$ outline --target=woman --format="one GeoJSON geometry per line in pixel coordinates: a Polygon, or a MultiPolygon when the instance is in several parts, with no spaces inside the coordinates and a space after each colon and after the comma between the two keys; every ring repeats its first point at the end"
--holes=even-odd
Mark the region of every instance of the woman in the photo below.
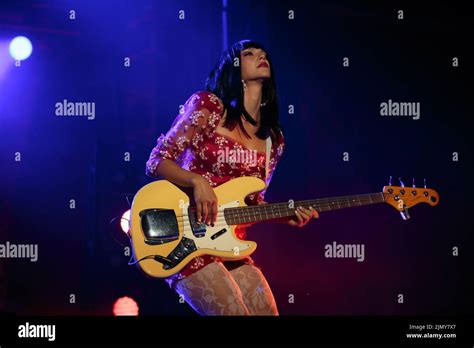
{"type": "MultiPolygon", "coordinates": [[[[241,40],[226,51],[206,81],[206,91],[196,92],[187,100],[182,111],[176,118],[170,130],[158,138],[156,147],[152,151],[146,166],[146,174],[153,177],[162,177],[180,186],[192,188],[197,210],[197,218],[209,225],[216,221],[218,201],[213,188],[233,178],[244,176],[254,176],[266,181],[267,188],[277,164],[283,153],[284,139],[279,123],[275,81],[271,61],[263,46],[251,40],[241,40]],[[224,161],[220,156],[226,148],[254,155],[255,161],[224,161]],[[270,152],[269,173],[265,173],[266,139],[271,135],[272,147],[270,152]]],[[[166,280],[200,315],[278,315],[276,304],[271,290],[263,274],[250,257],[237,261],[226,261],[214,256],[195,257],[182,271],[166,280]]],[[[294,218],[280,220],[294,226],[302,227],[313,217],[318,217],[316,210],[299,207],[294,218]]],[[[247,204],[264,204],[265,191],[247,196],[247,204]]],[[[235,231],[238,238],[246,239],[246,226],[237,226],[235,231]]]]}

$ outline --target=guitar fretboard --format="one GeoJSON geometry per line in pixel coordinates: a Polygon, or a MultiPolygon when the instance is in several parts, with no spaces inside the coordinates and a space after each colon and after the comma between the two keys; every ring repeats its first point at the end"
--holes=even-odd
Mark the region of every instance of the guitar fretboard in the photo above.
{"type": "Polygon", "coordinates": [[[347,196],[289,202],[266,204],[251,206],[228,208],[224,209],[224,215],[226,222],[232,225],[276,219],[287,217],[294,216],[296,208],[300,206],[308,209],[310,205],[319,212],[369,205],[386,202],[383,193],[375,193],[347,196]]]}

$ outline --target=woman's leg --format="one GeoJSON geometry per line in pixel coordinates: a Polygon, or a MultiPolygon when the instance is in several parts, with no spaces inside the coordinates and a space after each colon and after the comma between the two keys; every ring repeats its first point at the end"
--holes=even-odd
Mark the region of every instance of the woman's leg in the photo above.
{"type": "Polygon", "coordinates": [[[244,303],[241,290],[229,272],[221,262],[212,262],[198,271],[177,282],[175,288],[177,293],[183,296],[187,303],[200,315],[249,315],[249,311],[244,303]]]}
{"type": "Polygon", "coordinates": [[[244,302],[248,309],[251,315],[278,315],[278,312],[275,300],[273,294],[267,281],[260,269],[253,265],[248,265],[246,264],[230,271],[231,274],[238,285],[242,293],[244,302]]]}

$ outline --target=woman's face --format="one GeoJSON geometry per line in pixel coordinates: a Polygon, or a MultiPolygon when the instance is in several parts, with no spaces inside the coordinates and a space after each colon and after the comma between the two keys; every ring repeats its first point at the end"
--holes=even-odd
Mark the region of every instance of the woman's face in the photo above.
{"type": "Polygon", "coordinates": [[[266,57],[266,52],[258,48],[247,48],[241,51],[241,73],[242,79],[246,81],[251,80],[266,79],[270,78],[270,65],[266,57]]]}

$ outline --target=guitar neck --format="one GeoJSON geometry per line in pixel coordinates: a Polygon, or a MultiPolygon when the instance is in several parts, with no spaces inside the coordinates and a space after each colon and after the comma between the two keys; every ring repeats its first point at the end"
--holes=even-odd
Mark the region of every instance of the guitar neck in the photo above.
{"type": "Polygon", "coordinates": [[[385,202],[384,194],[380,192],[376,193],[337,197],[325,198],[310,200],[294,201],[279,203],[264,204],[253,206],[249,206],[230,208],[224,209],[224,216],[226,221],[231,225],[272,220],[287,217],[294,216],[296,208],[300,206],[308,209],[310,205],[319,212],[342,209],[362,206],[383,203],[385,202]]]}

